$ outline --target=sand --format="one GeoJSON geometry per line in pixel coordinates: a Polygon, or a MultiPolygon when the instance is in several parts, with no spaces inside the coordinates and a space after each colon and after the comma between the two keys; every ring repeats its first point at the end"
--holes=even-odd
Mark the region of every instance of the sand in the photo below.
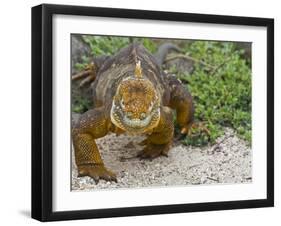
{"type": "Polygon", "coordinates": [[[137,145],[146,137],[139,137],[123,135],[118,136],[111,134],[97,140],[97,144],[101,153],[101,155],[107,168],[111,170],[117,174],[118,183],[101,180],[96,184],[94,180],[89,177],[77,177],[77,169],[74,159],[74,153],[72,150],[72,190],[85,190],[106,189],[150,187],[155,186],[178,186],[183,185],[220,184],[247,183],[252,181],[251,163],[252,161],[251,149],[246,142],[238,138],[232,129],[226,127],[224,135],[217,139],[216,144],[203,147],[184,146],[179,142],[175,142],[168,155],[168,157],[162,156],[152,160],[140,159],[136,157],[137,153],[144,147],[137,145]]]}

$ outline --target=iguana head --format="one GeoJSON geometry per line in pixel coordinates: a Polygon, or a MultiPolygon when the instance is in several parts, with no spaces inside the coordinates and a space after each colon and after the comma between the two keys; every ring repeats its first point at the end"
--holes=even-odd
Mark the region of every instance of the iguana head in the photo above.
{"type": "Polygon", "coordinates": [[[111,121],[118,127],[130,133],[134,134],[143,133],[150,130],[158,125],[160,117],[160,98],[153,84],[147,79],[142,76],[142,71],[141,66],[139,61],[136,65],[135,73],[130,77],[128,77],[121,81],[114,96],[111,111],[111,121]]]}

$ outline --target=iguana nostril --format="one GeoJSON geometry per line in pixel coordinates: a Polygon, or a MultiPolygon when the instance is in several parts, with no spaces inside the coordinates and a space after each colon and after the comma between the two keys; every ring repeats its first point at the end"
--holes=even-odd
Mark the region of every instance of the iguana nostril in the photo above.
{"type": "Polygon", "coordinates": [[[131,112],[127,112],[127,116],[128,118],[132,118],[133,117],[133,113],[131,112]]]}
{"type": "Polygon", "coordinates": [[[141,113],[140,118],[142,120],[146,118],[146,114],[145,113],[141,113]]]}

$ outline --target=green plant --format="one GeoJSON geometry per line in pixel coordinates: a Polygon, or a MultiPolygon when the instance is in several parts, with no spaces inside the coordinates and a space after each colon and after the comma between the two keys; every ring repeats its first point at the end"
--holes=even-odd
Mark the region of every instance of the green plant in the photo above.
{"type": "Polygon", "coordinates": [[[90,59],[89,56],[82,56],[82,59],[83,63],[77,63],[74,65],[77,70],[80,71],[84,70],[86,66],[90,63],[90,59]]]}
{"type": "Polygon", "coordinates": [[[83,98],[79,96],[74,96],[73,98],[72,111],[76,113],[83,113],[89,109],[91,105],[91,101],[87,99],[83,98]]]}
{"type": "Polygon", "coordinates": [[[111,55],[115,53],[120,49],[130,43],[130,39],[129,38],[121,37],[101,36],[92,36],[84,35],[83,38],[84,39],[86,43],[88,43],[91,49],[91,52],[93,56],[104,55],[111,55]]]}
{"type": "Polygon", "coordinates": [[[191,131],[194,136],[187,136],[183,141],[184,144],[199,145],[204,145],[210,142],[214,142],[217,137],[221,135],[225,126],[231,127],[235,129],[238,135],[250,142],[251,142],[251,70],[249,66],[242,56],[242,51],[237,50],[235,44],[230,42],[199,41],[195,41],[185,48],[191,57],[214,66],[212,70],[208,69],[199,63],[195,63],[193,74],[178,74],[178,76],[184,83],[188,83],[188,87],[194,99],[195,107],[195,119],[204,123],[204,125],[211,134],[207,134],[198,128],[191,131]]]}
{"type": "Polygon", "coordinates": [[[135,42],[142,43],[149,51],[153,53],[157,50],[157,46],[156,45],[151,39],[147,38],[124,37],[103,36],[92,36],[84,35],[83,37],[86,43],[88,43],[91,49],[91,53],[95,56],[102,55],[112,55],[116,53],[116,52],[130,43],[135,42]]]}

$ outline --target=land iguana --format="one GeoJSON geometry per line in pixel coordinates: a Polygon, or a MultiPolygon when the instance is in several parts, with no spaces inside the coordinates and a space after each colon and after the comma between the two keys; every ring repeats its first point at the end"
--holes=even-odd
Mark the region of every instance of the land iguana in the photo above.
{"type": "Polygon", "coordinates": [[[72,136],[75,153],[75,159],[78,170],[78,176],[89,176],[93,178],[97,184],[100,178],[109,181],[117,181],[115,173],[106,168],[102,160],[100,153],[96,144],[95,139],[103,137],[112,132],[117,134],[126,133],[130,135],[146,135],[147,137],[143,143],[145,147],[137,156],[141,158],[154,158],[163,155],[167,156],[169,150],[173,140],[174,133],[173,110],[176,110],[176,118],[177,122],[181,128],[181,133],[187,134],[193,122],[194,107],[191,94],[188,91],[175,76],[168,74],[161,70],[159,59],[155,57],[144,48],[141,44],[134,43],[122,49],[115,55],[111,57],[104,57],[94,60],[86,70],[73,79],[84,77],[87,73],[89,81],[94,79],[93,86],[94,108],[82,114],[78,122],[72,127],[72,136]]]}

